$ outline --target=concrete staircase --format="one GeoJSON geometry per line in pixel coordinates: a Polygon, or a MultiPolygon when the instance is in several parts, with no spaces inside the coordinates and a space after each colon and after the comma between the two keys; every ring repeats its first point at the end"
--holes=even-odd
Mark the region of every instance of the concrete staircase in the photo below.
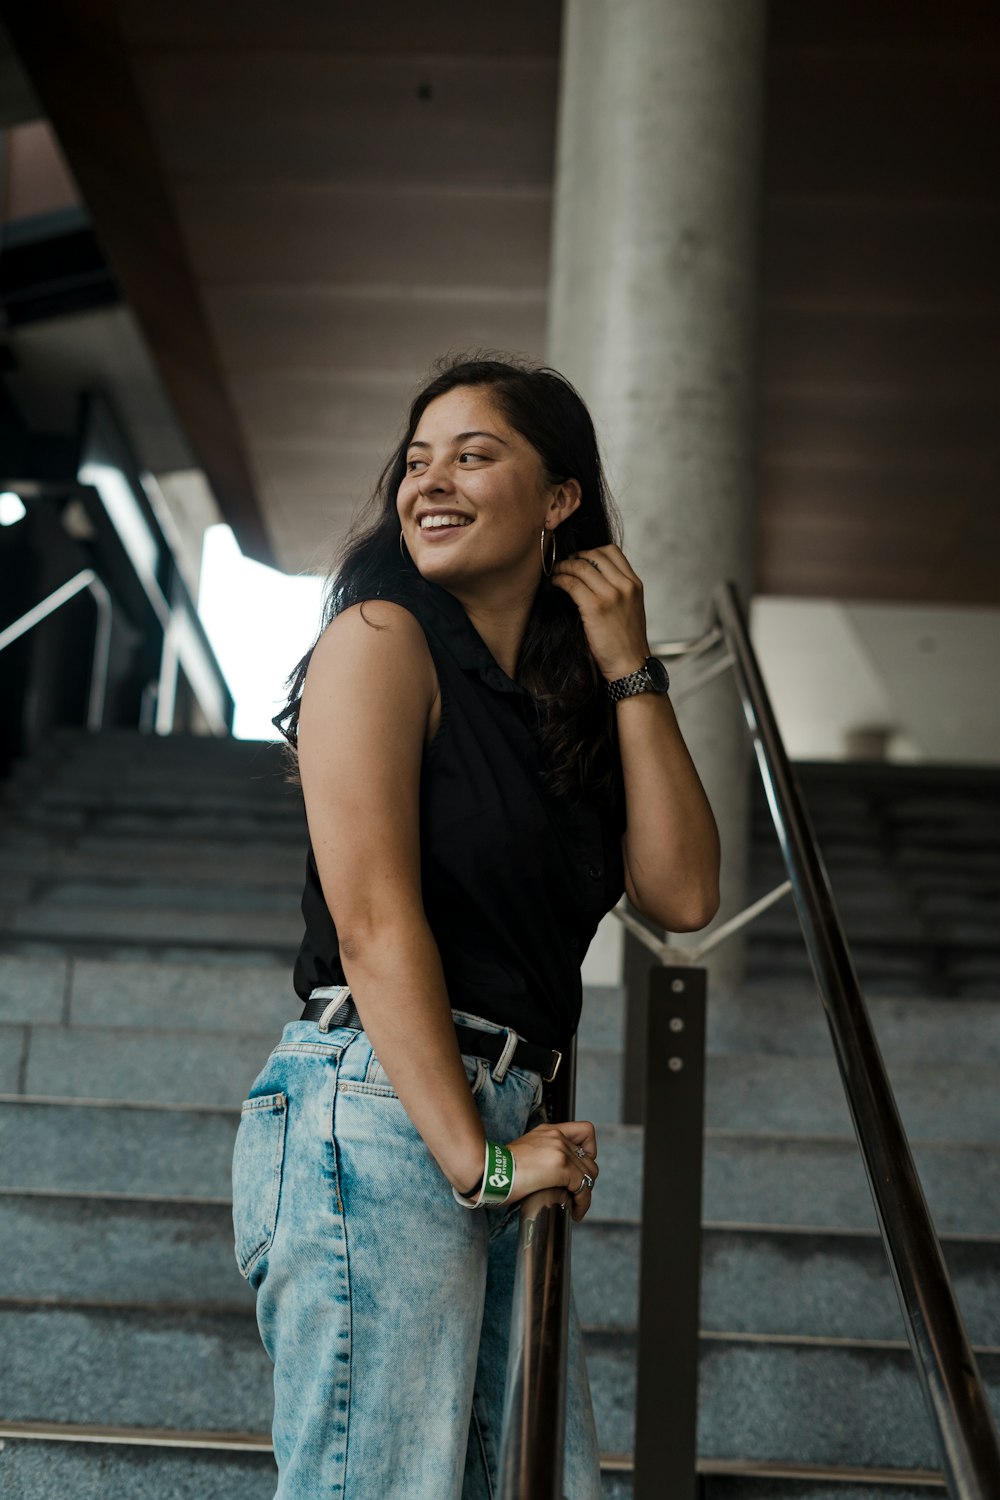
{"type": "MultiPolygon", "coordinates": [[[[76,1500],[263,1500],[274,1492],[269,1451],[270,1373],[231,1247],[228,1173],[239,1102],[285,1020],[297,1012],[290,984],[304,848],[303,817],[275,746],[187,739],[159,740],[118,732],[96,738],[65,733],[7,783],[0,833],[0,1259],[0,1435],[0,1496],[32,1500],[72,1494],[76,1500]],[[125,1441],[91,1440],[90,1426],[125,1441]]],[[[708,1496],[722,1500],[925,1499],[936,1460],[821,1013],[804,965],[791,911],[776,908],[754,934],[743,991],[710,996],[699,1446],[708,1496]]],[[[992,1399],[1000,1409],[1000,871],[995,777],[807,766],[800,771],[933,1210],[992,1399]]],[[[595,1209],[574,1237],[574,1278],[587,1336],[609,1498],[629,1496],[641,1131],[617,1124],[621,995],[597,988],[586,995],[578,1107],[600,1123],[602,1176],[595,1209]]],[[[753,877],[761,890],[781,876],[761,807],[753,877]]]]}

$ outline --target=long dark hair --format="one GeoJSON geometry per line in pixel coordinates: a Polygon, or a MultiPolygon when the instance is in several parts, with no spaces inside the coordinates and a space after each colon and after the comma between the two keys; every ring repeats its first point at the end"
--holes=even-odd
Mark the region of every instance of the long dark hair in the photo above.
{"type": "MultiPolygon", "coordinates": [[[[458,387],[488,387],[501,415],[538,452],[549,485],[575,478],[581,487],[581,504],[555,531],[559,556],[620,540],[620,519],[605,480],[593,424],[585,404],[570,382],[555,370],[507,357],[445,357],[434,366],[435,373],[413,399],[402,439],[383,469],[374,492],[344,543],[325,591],[320,635],[333,618],[352,604],[393,590],[417,572],[411,560],[401,552],[396,496],[405,475],[406,453],[423,412],[434,399],[458,387]]],[[[589,649],[578,610],[570,598],[543,576],[532,606],[515,669],[515,679],[533,700],[539,750],[549,785],[554,793],[585,796],[620,793],[620,773],[613,710],[589,649]]],[[[287,705],[273,721],[295,751],[302,688],[312,652],[312,647],[289,676],[287,705]]]]}

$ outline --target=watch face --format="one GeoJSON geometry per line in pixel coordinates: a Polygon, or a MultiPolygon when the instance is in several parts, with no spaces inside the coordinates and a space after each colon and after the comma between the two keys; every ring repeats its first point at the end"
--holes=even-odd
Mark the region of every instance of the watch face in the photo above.
{"type": "Polygon", "coordinates": [[[659,693],[664,693],[668,691],[669,685],[669,676],[663,664],[658,658],[650,657],[644,663],[649,676],[651,691],[659,693]]]}

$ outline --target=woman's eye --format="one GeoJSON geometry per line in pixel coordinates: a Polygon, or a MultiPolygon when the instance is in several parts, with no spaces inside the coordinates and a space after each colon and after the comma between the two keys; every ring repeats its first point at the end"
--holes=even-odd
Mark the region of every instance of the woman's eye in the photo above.
{"type": "Polygon", "coordinates": [[[415,465],[416,465],[424,461],[423,460],[416,458],[405,460],[405,468],[407,472],[412,472],[415,465]]]}
{"type": "Polygon", "coordinates": [[[460,461],[469,458],[479,460],[484,459],[488,456],[468,451],[463,451],[459,456],[460,461]]]}

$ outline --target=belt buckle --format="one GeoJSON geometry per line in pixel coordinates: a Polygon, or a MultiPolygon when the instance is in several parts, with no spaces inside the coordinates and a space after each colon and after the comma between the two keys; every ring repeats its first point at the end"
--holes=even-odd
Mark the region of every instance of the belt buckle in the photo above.
{"type": "Polygon", "coordinates": [[[563,1055],[561,1051],[554,1049],[552,1050],[556,1060],[551,1072],[547,1077],[543,1077],[542,1082],[546,1084],[553,1082],[559,1070],[563,1055]]]}

